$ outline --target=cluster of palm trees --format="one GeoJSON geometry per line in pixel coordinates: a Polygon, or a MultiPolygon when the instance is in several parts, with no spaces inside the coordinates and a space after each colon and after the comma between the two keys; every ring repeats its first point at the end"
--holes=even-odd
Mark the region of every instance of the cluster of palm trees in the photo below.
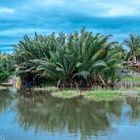
{"type": "Polygon", "coordinates": [[[95,85],[106,86],[114,86],[115,82],[120,81],[126,74],[122,72],[123,66],[123,61],[128,60],[137,61],[139,57],[140,41],[139,36],[134,35],[130,35],[129,40],[125,40],[123,44],[130,48],[125,50],[123,46],[117,42],[110,41],[110,35],[93,34],[93,33],[83,29],[79,32],[81,33],[75,32],[67,35],[63,33],[57,34],[53,33],[50,35],[44,36],[36,34],[34,38],[30,38],[26,35],[23,40],[19,42],[14,51],[14,58],[17,65],[16,73],[20,75],[23,80],[32,80],[32,78],[36,78],[37,82],[40,78],[41,79],[49,81],[53,81],[57,86],[62,87],[87,87],[95,85]]]}

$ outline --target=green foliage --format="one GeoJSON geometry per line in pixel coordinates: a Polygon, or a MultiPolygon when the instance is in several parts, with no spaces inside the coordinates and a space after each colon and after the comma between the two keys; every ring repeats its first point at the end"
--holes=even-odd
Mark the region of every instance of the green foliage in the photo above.
{"type": "Polygon", "coordinates": [[[13,57],[10,55],[5,54],[1,54],[0,57],[0,82],[1,82],[6,79],[11,75],[14,73],[13,57]]]}
{"type": "Polygon", "coordinates": [[[53,92],[50,94],[54,97],[66,99],[77,97],[82,96],[82,95],[79,90],[63,90],[61,91],[53,92]]]}
{"type": "Polygon", "coordinates": [[[93,34],[92,32],[89,32],[84,29],[82,29],[80,33],[76,32],[66,35],[62,33],[58,35],[52,34],[47,36],[43,36],[35,34],[35,38],[31,39],[27,36],[24,37],[24,40],[19,42],[15,49],[15,59],[17,64],[21,66],[17,70],[17,74],[24,75],[29,73],[29,75],[34,74],[35,77],[42,77],[48,79],[57,83],[57,86],[71,87],[72,86],[76,87],[77,86],[85,87],[95,85],[99,85],[103,86],[114,85],[114,83],[120,80],[124,76],[121,72],[123,58],[124,56],[123,51],[118,43],[109,41],[110,35],[93,34]]]}
{"type": "Polygon", "coordinates": [[[128,54],[127,52],[126,60],[132,60],[133,62],[137,62],[140,58],[140,36],[139,36],[135,34],[130,34],[129,37],[129,39],[125,40],[124,43],[127,47],[128,46],[129,50],[128,54]]]}
{"type": "Polygon", "coordinates": [[[95,100],[110,100],[117,99],[121,97],[121,98],[125,96],[126,95],[121,92],[123,91],[117,90],[97,90],[93,91],[88,91],[84,94],[85,96],[85,98],[89,98],[95,100]]]}
{"type": "Polygon", "coordinates": [[[140,77],[138,76],[131,76],[129,77],[125,77],[121,80],[123,81],[126,82],[135,82],[133,83],[137,82],[140,82],[140,77]]]}

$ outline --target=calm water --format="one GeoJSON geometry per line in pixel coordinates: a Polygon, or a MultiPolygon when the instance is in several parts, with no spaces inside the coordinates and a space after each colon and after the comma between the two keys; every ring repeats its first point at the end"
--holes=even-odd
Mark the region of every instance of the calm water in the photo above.
{"type": "Polygon", "coordinates": [[[11,92],[1,92],[0,95],[0,140],[83,140],[117,140],[138,140],[140,137],[140,99],[130,97],[126,99],[115,101],[103,101],[97,102],[93,101],[89,101],[82,99],[74,99],[66,100],[54,98],[46,95],[39,95],[37,96],[33,95],[29,97],[22,96],[18,96],[14,97],[11,92]]]}

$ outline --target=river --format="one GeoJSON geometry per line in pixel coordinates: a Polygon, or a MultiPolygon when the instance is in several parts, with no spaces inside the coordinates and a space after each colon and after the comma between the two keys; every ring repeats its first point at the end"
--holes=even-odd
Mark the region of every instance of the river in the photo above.
{"type": "Polygon", "coordinates": [[[78,98],[70,99],[62,99],[56,98],[46,95],[39,94],[35,94],[28,96],[24,96],[17,93],[13,95],[13,92],[7,90],[7,91],[0,92],[0,140],[125,140],[138,140],[140,137],[140,98],[128,97],[122,100],[106,101],[89,101],[85,99],[78,98]]]}

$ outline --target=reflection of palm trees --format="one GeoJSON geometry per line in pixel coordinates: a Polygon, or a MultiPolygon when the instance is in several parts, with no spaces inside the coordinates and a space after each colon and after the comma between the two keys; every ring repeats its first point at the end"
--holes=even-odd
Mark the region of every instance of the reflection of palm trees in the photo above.
{"type": "Polygon", "coordinates": [[[0,113],[7,109],[10,105],[12,101],[12,97],[10,93],[7,91],[1,91],[0,96],[0,113]]]}
{"type": "Polygon", "coordinates": [[[121,101],[107,102],[97,102],[89,101],[82,99],[66,99],[66,100],[49,97],[43,98],[38,98],[34,100],[31,99],[33,98],[28,98],[20,99],[17,104],[18,114],[20,124],[26,129],[31,128],[35,129],[37,131],[48,131],[52,132],[57,130],[58,131],[62,131],[67,130],[71,133],[76,133],[80,132],[82,137],[83,136],[89,136],[94,134],[98,134],[99,131],[107,132],[107,131],[111,126],[111,116],[114,115],[118,117],[120,116],[121,112],[121,108],[122,104],[121,101]]]}
{"type": "Polygon", "coordinates": [[[133,124],[136,124],[140,119],[140,98],[136,97],[129,97],[128,99],[127,97],[127,102],[130,107],[131,107],[131,112],[130,110],[129,115],[133,124]]]}

